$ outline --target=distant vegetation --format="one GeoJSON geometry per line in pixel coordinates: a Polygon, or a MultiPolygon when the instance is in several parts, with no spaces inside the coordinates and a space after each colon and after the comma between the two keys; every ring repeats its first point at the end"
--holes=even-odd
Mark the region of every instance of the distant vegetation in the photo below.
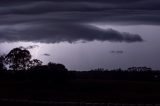
{"type": "Polygon", "coordinates": [[[72,79],[94,79],[113,80],[132,80],[155,81],[160,81],[160,72],[158,71],[154,71],[150,68],[146,67],[131,67],[126,70],[118,69],[113,70],[103,69],[101,68],[88,71],[81,71],[83,72],[75,71],[68,71],[68,70],[63,64],[59,64],[50,62],[46,65],[43,65],[41,60],[36,59],[32,59],[32,57],[29,51],[23,47],[19,47],[21,48],[15,48],[11,50],[8,54],[0,56],[0,79],[15,79],[41,81],[50,80],[58,82],[61,81],[66,81],[72,79]]]}

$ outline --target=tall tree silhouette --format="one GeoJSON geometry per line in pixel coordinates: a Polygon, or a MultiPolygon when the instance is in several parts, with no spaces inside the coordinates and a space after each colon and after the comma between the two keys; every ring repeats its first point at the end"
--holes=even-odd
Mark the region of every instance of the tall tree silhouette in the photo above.
{"type": "Polygon", "coordinates": [[[28,67],[28,65],[31,59],[31,55],[29,51],[25,49],[21,48],[16,48],[12,49],[5,57],[5,61],[7,65],[8,64],[10,69],[15,70],[26,70],[28,67]]]}
{"type": "Polygon", "coordinates": [[[1,55],[3,56],[0,56],[0,70],[5,70],[6,68],[4,64],[5,62],[5,56],[1,55]]]}

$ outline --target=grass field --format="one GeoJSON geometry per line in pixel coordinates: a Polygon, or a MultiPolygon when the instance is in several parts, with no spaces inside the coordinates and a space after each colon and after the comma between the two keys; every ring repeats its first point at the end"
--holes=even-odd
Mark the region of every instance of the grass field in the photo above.
{"type": "Polygon", "coordinates": [[[86,80],[80,79],[78,80],[71,80],[68,82],[61,84],[53,84],[49,82],[38,83],[32,83],[28,81],[24,82],[25,81],[0,81],[0,98],[22,99],[35,100],[49,100],[59,102],[92,102],[92,103],[96,102],[103,103],[101,102],[110,103],[160,103],[160,83],[158,82],[154,82],[134,81],[126,81],[120,80],[122,81],[114,80],[86,80]]]}

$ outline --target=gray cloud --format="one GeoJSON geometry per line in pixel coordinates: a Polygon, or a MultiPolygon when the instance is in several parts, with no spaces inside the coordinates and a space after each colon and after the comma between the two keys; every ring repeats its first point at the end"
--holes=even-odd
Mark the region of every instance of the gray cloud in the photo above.
{"type": "Polygon", "coordinates": [[[90,25],[79,24],[61,23],[62,24],[58,23],[45,23],[41,24],[36,24],[32,25],[22,24],[10,26],[4,26],[0,32],[1,36],[0,37],[3,41],[33,41],[49,43],[65,42],[71,42],[69,43],[75,42],[80,40],[85,41],[92,41],[96,40],[101,41],[123,42],[141,42],[144,40],[137,34],[132,34],[124,32],[119,32],[115,30],[111,29],[103,30],[96,27],[94,27],[90,25]]]}
{"type": "Polygon", "coordinates": [[[115,54],[123,54],[125,52],[122,50],[113,50],[111,51],[110,52],[110,53],[115,54]]]}
{"type": "Polygon", "coordinates": [[[24,46],[17,47],[23,49],[28,49],[26,50],[31,49],[38,48],[40,46],[36,45],[29,45],[31,46],[23,47],[24,46]]]}
{"type": "Polygon", "coordinates": [[[143,41],[139,34],[133,34],[121,32],[116,31],[112,29],[103,30],[87,25],[93,23],[111,24],[128,25],[136,25],[140,24],[159,25],[160,23],[160,6],[159,8],[160,1],[158,0],[98,0],[40,0],[26,0],[28,1],[16,0],[10,1],[4,0],[0,0],[0,13],[1,17],[0,22],[0,41],[33,41],[51,43],[66,41],[70,42],[74,42],[79,40],[90,41],[96,40],[103,41],[126,42],[132,42],[143,41]]]}
{"type": "Polygon", "coordinates": [[[46,53],[42,55],[46,56],[50,56],[50,54],[46,53]]]}
{"type": "Polygon", "coordinates": [[[159,4],[160,6],[160,1],[158,0],[44,0],[28,0],[24,1],[20,0],[15,0],[7,2],[7,0],[5,1],[2,0],[0,5],[1,6],[0,11],[1,14],[38,14],[52,12],[69,12],[73,11],[86,12],[90,12],[103,11],[116,9],[131,10],[158,10],[160,9],[159,4]]]}
{"type": "Polygon", "coordinates": [[[40,47],[37,45],[29,45],[31,46],[27,46],[26,49],[32,49],[40,47]]]}

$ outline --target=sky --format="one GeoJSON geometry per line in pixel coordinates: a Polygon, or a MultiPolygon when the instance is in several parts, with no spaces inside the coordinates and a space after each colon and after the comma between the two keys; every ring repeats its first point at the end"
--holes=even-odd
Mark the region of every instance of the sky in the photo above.
{"type": "Polygon", "coordinates": [[[0,0],[0,54],[6,54],[12,49],[16,47],[24,46],[30,51],[33,56],[33,58],[37,58],[43,61],[44,64],[46,64],[50,61],[57,63],[61,63],[65,65],[69,70],[78,70],[83,71],[98,68],[106,68],[108,69],[121,68],[125,69],[129,67],[135,66],[139,67],[144,66],[150,67],[154,69],[160,69],[160,34],[160,0],[0,0]]]}

